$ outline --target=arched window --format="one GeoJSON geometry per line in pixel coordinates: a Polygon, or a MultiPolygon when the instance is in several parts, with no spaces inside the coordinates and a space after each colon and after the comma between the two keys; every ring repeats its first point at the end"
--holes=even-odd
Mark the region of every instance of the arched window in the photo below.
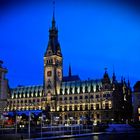
{"type": "Polygon", "coordinates": [[[69,106],[69,111],[72,111],[72,106],[69,106]]]}
{"type": "Polygon", "coordinates": [[[99,98],[99,95],[96,95],[96,98],[99,98]]]}
{"type": "Polygon", "coordinates": [[[64,97],[64,100],[67,100],[67,97],[64,97]]]}
{"type": "Polygon", "coordinates": [[[75,111],[77,111],[77,105],[75,105],[74,108],[75,111]]]}
{"type": "Polygon", "coordinates": [[[88,96],[86,94],[85,99],[88,99],[88,96]]]}
{"type": "Polygon", "coordinates": [[[66,87],[65,90],[65,94],[67,94],[68,89],[66,87]]]}
{"type": "Polygon", "coordinates": [[[80,99],[83,99],[83,96],[80,96],[80,99]]]}
{"type": "Polygon", "coordinates": [[[88,105],[85,105],[85,110],[88,110],[88,105]]]}
{"type": "Polygon", "coordinates": [[[60,88],[60,94],[62,95],[63,90],[64,89],[60,88]]]}
{"type": "Polygon", "coordinates": [[[79,93],[77,91],[77,87],[75,87],[75,94],[79,93]]]}
{"type": "Polygon", "coordinates": [[[21,105],[23,102],[23,100],[21,100],[21,105]]]}
{"type": "Polygon", "coordinates": [[[59,110],[62,111],[62,107],[61,105],[59,110]]]}
{"type": "Polygon", "coordinates": [[[80,105],[80,111],[84,110],[83,109],[82,105],[80,105]]]}
{"type": "Polygon", "coordinates": [[[95,97],[92,95],[89,97],[92,99],[95,97]]]}
{"type": "Polygon", "coordinates": [[[90,93],[91,92],[93,92],[93,85],[91,85],[90,93]]]}
{"type": "Polygon", "coordinates": [[[88,87],[86,85],[85,87],[85,93],[89,92],[88,91],[88,87]]]}
{"type": "Polygon", "coordinates": [[[93,110],[94,108],[93,104],[91,104],[91,108],[89,109],[93,110]]]}
{"type": "Polygon", "coordinates": [[[64,111],[67,111],[67,106],[64,106],[64,111]]]}
{"type": "Polygon", "coordinates": [[[72,87],[70,87],[70,94],[72,94],[72,87]]]}
{"type": "Polygon", "coordinates": [[[80,86],[80,93],[83,93],[83,88],[84,87],[80,86]]]}

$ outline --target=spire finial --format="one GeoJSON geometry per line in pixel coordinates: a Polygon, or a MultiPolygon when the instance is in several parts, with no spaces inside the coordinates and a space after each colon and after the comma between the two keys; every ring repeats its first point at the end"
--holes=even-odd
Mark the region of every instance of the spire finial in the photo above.
{"type": "Polygon", "coordinates": [[[105,73],[107,73],[107,67],[103,68],[105,69],[105,73]]]}
{"type": "Polygon", "coordinates": [[[113,74],[112,78],[113,82],[116,81],[115,71],[114,68],[114,64],[113,66],[113,74]]]}
{"type": "Polygon", "coordinates": [[[53,11],[52,24],[52,28],[55,28],[55,0],[53,0],[53,11]]]}
{"type": "Polygon", "coordinates": [[[69,76],[70,78],[72,74],[71,69],[71,65],[69,63],[69,76]]]}
{"type": "Polygon", "coordinates": [[[55,0],[53,0],[53,18],[54,20],[55,10],[55,0]]]}
{"type": "Polygon", "coordinates": [[[128,87],[130,87],[130,83],[129,76],[128,77],[128,87]]]}
{"type": "Polygon", "coordinates": [[[115,69],[113,64],[113,73],[115,73],[115,69]]]}

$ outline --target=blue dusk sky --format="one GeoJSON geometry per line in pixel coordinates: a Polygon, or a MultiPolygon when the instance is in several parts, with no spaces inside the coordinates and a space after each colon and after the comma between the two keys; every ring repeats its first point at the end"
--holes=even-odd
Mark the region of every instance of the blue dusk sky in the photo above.
{"type": "MultiPolygon", "coordinates": [[[[78,74],[82,80],[103,78],[104,68],[107,67],[108,69],[109,76],[112,77],[113,67],[116,74],[117,80],[121,81],[121,76],[124,76],[126,80],[130,79],[132,88],[136,80],[140,80],[140,18],[139,3],[129,0],[127,2],[111,1],[76,0],[78,1],[56,0],[55,5],[55,18],[59,33],[59,40],[63,56],[63,69],[64,75],[68,75],[68,67],[70,63],[72,67],[72,74],[78,74]]],[[[9,1],[6,0],[0,3],[0,59],[4,61],[4,65],[8,70],[7,79],[8,77],[10,87],[15,87],[18,85],[37,85],[43,83],[43,57],[47,47],[48,41],[48,31],[51,26],[53,7],[52,0],[39,0],[9,1]]]]}

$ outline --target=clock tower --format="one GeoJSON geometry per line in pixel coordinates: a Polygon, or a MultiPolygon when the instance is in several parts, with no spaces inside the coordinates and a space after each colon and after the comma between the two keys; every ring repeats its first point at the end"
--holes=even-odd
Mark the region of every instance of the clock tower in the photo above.
{"type": "Polygon", "coordinates": [[[47,101],[47,105],[48,103],[50,107],[50,111],[56,111],[56,109],[57,95],[60,90],[60,88],[63,74],[62,76],[63,60],[63,59],[60,46],[58,39],[58,30],[55,25],[55,21],[54,12],[53,10],[52,24],[51,28],[49,30],[49,38],[48,45],[46,51],[44,55],[44,97],[45,97],[47,101]]]}

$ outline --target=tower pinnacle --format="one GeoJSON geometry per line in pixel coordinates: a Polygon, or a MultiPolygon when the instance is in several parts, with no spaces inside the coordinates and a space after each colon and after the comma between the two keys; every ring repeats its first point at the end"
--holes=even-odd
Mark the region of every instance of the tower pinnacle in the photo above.
{"type": "Polygon", "coordinates": [[[71,65],[69,63],[69,76],[70,78],[72,74],[71,71],[71,65]]]}
{"type": "Polygon", "coordinates": [[[52,24],[52,29],[55,29],[55,1],[53,1],[53,11],[52,24]]]}

